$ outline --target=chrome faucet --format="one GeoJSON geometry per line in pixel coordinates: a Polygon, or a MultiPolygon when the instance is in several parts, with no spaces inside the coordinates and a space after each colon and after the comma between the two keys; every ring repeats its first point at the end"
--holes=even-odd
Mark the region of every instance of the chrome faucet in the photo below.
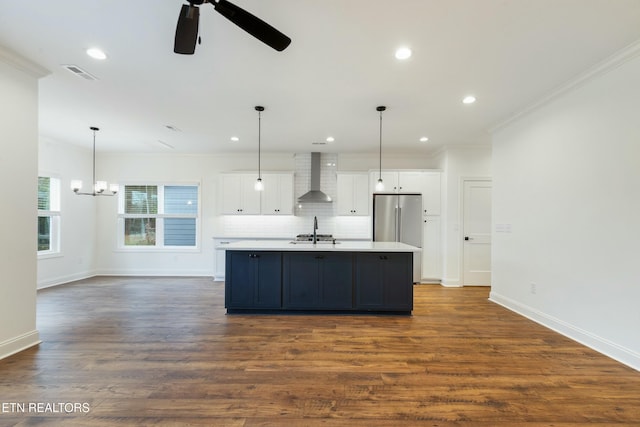
{"type": "Polygon", "coordinates": [[[316,244],[317,242],[317,235],[318,223],[317,218],[318,217],[314,216],[313,236],[313,244],[316,244]]]}

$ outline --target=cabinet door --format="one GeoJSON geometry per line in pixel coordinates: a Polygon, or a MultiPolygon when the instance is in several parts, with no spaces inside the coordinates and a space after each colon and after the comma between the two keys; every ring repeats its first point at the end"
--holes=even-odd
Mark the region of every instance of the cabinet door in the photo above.
{"type": "Polygon", "coordinates": [[[318,267],[318,254],[313,252],[301,252],[299,253],[285,253],[283,261],[283,304],[284,308],[290,308],[305,309],[318,307],[320,303],[320,285],[318,267]]]}
{"type": "Polygon", "coordinates": [[[353,175],[353,182],[352,186],[353,190],[353,206],[354,214],[365,216],[369,215],[369,207],[372,202],[372,199],[368,184],[368,178],[366,174],[353,175]]]}
{"type": "Polygon", "coordinates": [[[353,306],[353,255],[350,253],[325,253],[319,261],[320,267],[320,277],[322,306],[331,309],[351,309],[353,306]]]}
{"type": "Polygon", "coordinates": [[[356,257],[356,308],[361,309],[381,311],[410,311],[413,306],[412,253],[358,253],[356,257]]]}
{"type": "Polygon", "coordinates": [[[441,215],[441,174],[438,172],[426,172],[424,178],[423,205],[424,215],[441,215]]]}
{"type": "Polygon", "coordinates": [[[255,191],[254,186],[257,175],[241,174],[222,174],[220,178],[222,198],[222,213],[235,215],[246,214],[260,214],[260,204],[261,192],[255,191]]]}
{"type": "Polygon", "coordinates": [[[255,184],[257,177],[257,173],[254,175],[242,175],[241,182],[242,186],[241,191],[242,204],[240,213],[247,215],[255,215],[260,214],[261,199],[262,191],[255,191],[255,184]]]}
{"type": "Polygon", "coordinates": [[[283,307],[290,309],[351,309],[353,305],[352,299],[353,291],[353,276],[352,272],[353,262],[351,253],[309,252],[298,252],[294,253],[285,253],[283,261],[283,307]]]}
{"type": "Polygon", "coordinates": [[[239,308],[271,308],[276,309],[281,307],[281,253],[275,252],[226,251],[225,306],[230,309],[239,308]]]}
{"type": "Polygon", "coordinates": [[[337,176],[337,196],[336,205],[337,215],[363,215],[365,216],[369,214],[369,205],[371,197],[369,191],[369,178],[367,174],[339,173],[337,176]]]}
{"type": "Polygon", "coordinates": [[[354,175],[350,174],[337,174],[337,190],[336,211],[337,215],[353,215],[354,213],[353,195],[354,175]]]}
{"type": "Polygon", "coordinates": [[[372,193],[394,193],[398,192],[398,173],[391,171],[382,171],[381,175],[378,171],[371,171],[369,181],[370,189],[372,193]],[[376,186],[379,177],[380,175],[383,180],[384,189],[380,191],[376,190],[376,186]]]}
{"type": "Polygon", "coordinates": [[[240,214],[242,209],[242,199],[241,195],[242,187],[242,176],[234,174],[222,174],[220,180],[222,199],[221,203],[222,205],[222,214],[240,214]]]}
{"type": "Polygon", "coordinates": [[[441,221],[439,216],[429,217],[423,217],[423,235],[422,258],[422,272],[421,274],[423,279],[441,279],[441,251],[440,247],[441,243],[441,221]]]}
{"type": "Polygon", "coordinates": [[[423,193],[424,189],[424,184],[425,172],[410,171],[408,172],[399,172],[398,179],[398,192],[407,193],[423,193]]]}
{"type": "Polygon", "coordinates": [[[289,215],[293,214],[293,174],[270,174],[263,174],[264,189],[262,197],[262,214],[275,215],[289,215]]]}

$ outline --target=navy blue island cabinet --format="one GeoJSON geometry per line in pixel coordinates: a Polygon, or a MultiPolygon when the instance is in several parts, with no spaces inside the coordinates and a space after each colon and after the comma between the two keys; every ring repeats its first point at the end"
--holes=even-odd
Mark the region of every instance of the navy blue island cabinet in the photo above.
{"type": "Polygon", "coordinates": [[[225,306],[228,313],[337,313],[369,313],[410,314],[413,308],[413,252],[388,252],[312,251],[284,251],[226,250],[225,306]]]}
{"type": "Polygon", "coordinates": [[[226,251],[226,271],[232,273],[227,275],[225,285],[225,306],[229,308],[252,309],[281,309],[281,264],[282,256],[281,252],[259,251],[226,251]]]}
{"type": "Polygon", "coordinates": [[[283,254],[283,309],[351,309],[353,305],[353,253],[337,252],[289,252],[283,254]]]}

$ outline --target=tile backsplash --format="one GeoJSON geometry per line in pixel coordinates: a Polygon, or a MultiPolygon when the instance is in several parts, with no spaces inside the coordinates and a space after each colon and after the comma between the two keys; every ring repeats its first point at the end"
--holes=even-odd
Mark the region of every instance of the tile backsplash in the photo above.
{"type": "MultiPolygon", "coordinates": [[[[337,167],[337,154],[325,153],[321,153],[321,160],[320,186],[322,191],[334,200],[336,199],[337,187],[337,179],[336,175],[337,167]]],[[[295,155],[294,195],[296,199],[309,191],[311,178],[311,153],[300,153],[295,155]]],[[[311,217],[315,216],[320,217],[327,217],[335,215],[335,202],[333,203],[313,203],[295,204],[295,215],[311,217]]]]}
{"type": "MultiPolygon", "coordinates": [[[[217,217],[216,231],[216,237],[281,238],[292,238],[299,234],[313,233],[313,216],[243,215],[227,215],[217,217]]],[[[330,234],[339,239],[371,239],[371,219],[367,216],[344,217],[340,216],[318,216],[318,234],[330,234]]]]}

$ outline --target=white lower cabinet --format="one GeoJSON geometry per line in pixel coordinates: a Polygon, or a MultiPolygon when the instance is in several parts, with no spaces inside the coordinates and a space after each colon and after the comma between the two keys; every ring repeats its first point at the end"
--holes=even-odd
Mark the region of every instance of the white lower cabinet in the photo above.
{"type": "Polygon", "coordinates": [[[423,236],[422,259],[422,279],[426,282],[438,282],[441,280],[442,272],[441,238],[441,221],[440,216],[427,216],[423,218],[423,236]]]}
{"type": "Polygon", "coordinates": [[[214,281],[225,281],[225,266],[226,246],[230,243],[237,241],[242,239],[236,239],[214,238],[214,281]]]}

